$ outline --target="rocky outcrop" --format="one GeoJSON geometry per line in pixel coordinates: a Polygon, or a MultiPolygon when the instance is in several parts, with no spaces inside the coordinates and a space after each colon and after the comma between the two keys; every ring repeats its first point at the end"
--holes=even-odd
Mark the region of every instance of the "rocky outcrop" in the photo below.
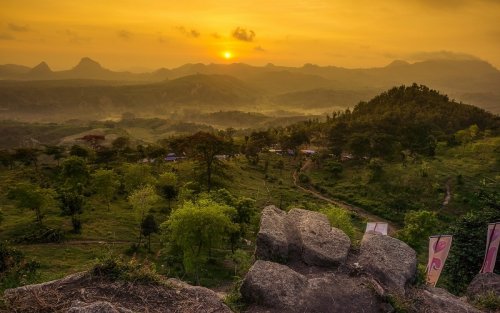
{"type": "Polygon", "coordinates": [[[493,293],[496,297],[500,297],[500,275],[493,273],[486,273],[482,274],[477,274],[468,287],[467,292],[467,296],[472,299],[483,296],[489,293],[493,293]]]}
{"type": "Polygon", "coordinates": [[[398,306],[402,306],[413,312],[436,312],[473,313],[478,311],[461,299],[450,294],[444,290],[436,288],[416,288],[409,286],[416,274],[417,259],[415,251],[404,243],[394,238],[373,233],[369,233],[364,236],[359,251],[350,249],[350,240],[342,231],[331,227],[327,218],[319,213],[294,208],[287,213],[272,206],[264,208],[257,240],[256,255],[257,260],[245,277],[240,290],[244,299],[249,305],[247,312],[252,313],[306,312],[315,313],[344,312],[394,312],[392,305],[399,301],[398,306]]]}
{"type": "Polygon", "coordinates": [[[320,213],[299,209],[293,209],[287,214],[274,206],[268,206],[263,210],[260,227],[257,237],[256,258],[259,259],[284,263],[295,261],[301,261],[309,265],[324,266],[331,266],[343,262],[347,257],[350,246],[350,241],[347,235],[340,230],[332,228],[326,216],[320,213]]]}
{"type": "Polygon", "coordinates": [[[62,279],[40,284],[27,286],[6,290],[4,294],[5,303],[10,312],[60,312],[83,313],[89,312],[114,313],[147,312],[231,312],[229,308],[224,304],[213,291],[202,287],[196,287],[173,280],[168,280],[162,283],[136,283],[121,281],[116,281],[106,277],[98,276],[86,272],[68,276],[62,279]]]}
{"type": "Polygon", "coordinates": [[[360,253],[358,261],[363,270],[375,277],[381,284],[391,291],[397,293],[404,294],[406,285],[415,277],[417,266],[416,252],[405,243],[397,239],[391,237],[373,233],[368,233],[362,238],[360,253]]]}
{"type": "Polygon", "coordinates": [[[412,296],[413,305],[416,312],[435,313],[479,313],[481,312],[470,305],[461,299],[440,288],[427,287],[423,289],[416,290],[412,296]]]}

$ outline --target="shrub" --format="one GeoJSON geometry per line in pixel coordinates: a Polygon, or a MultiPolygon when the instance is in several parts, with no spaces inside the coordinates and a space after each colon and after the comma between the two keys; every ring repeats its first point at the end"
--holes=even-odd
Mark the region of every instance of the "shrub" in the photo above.
{"type": "Polygon", "coordinates": [[[8,246],[3,241],[0,245],[0,292],[8,288],[12,288],[33,282],[37,274],[37,270],[41,265],[35,261],[26,260],[24,254],[16,249],[8,246]]]}
{"type": "Polygon", "coordinates": [[[345,232],[352,240],[355,235],[355,228],[352,222],[350,214],[347,210],[331,205],[328,206],[320,209],[319,212],[325,214],[328,218],[330,222],[332,227],[338,228],[345,232]]]}

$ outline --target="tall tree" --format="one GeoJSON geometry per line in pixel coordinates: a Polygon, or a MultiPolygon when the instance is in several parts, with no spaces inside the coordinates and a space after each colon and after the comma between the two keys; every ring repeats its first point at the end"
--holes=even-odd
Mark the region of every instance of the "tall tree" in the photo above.
{"type": "Polygon", "coordinates": [[[176,198],[178,193],[177,182],[177,175],[174,173],[170,172],[166,172],[162,174],[161,174],[159,178],[158,179],[158,185],[157,185],[160,193],[168,202],[168,208],[170,211],[171,207],[171,201],[175,199],[176,198]]]}
{"type": "Polygon", "coordinates": [[[230,206],[218,203],[208,198],[202,198],[195,202],[185,201],[182,206],[173,212],[163,226],[167,231],[166,236],[169,241],[180,248],[183,254],[183,263],[187,272],[194,275],[197,283],[199,284],[199,273],[200,269],[206,262],[209,248],[216,246],[221,246],[230,233],[234,232],[236,225],[231,221],[231,217],[236,214],[236,210],[230,206]]]}
{"type": "Polygon", "coordinates": [[[209,133],[203,132],[199,132],[187,137],[184,141],[183,147],[188,154],[196,159],[205,169],[207,188],[210,193],[212,186],[212,175],[214,170],[214,166],[217,162],[217,155],[225,153],[229,149],[229,144],[219,137],[209,133]]]}
{"type": "Polygon", "coordinates": [[[99,170],[92,174],[92,186],[97,196],[105,202],[107,206],[108,212],[110,209],[110,204],[118,189],[120,185],[119,176],[112,170],[99,169],[99,170]]]}
{"type": "Polygon", "coordinates": [[[24,208],[29,209],[35,212],[36,217],[36,221],[40,224],[42,224],[42,220],[44,216],[43,211],[51,206],[55,204],[55,192],[53,189],[41,188],[37,185],[29,183],[20,183],[10,190],[9,195],[10,198],[16,201],[19,208],[24,208]]]}
{"type": "Polygon", "coordinates": [[[138,246],[140,246],[142,238],[142,227],[144,220],[146,212],[157,202],[159,198],[154,189],[151,185],[146,185],[146,186],[139,188],[132,192],[128,199],[129,202],[138,215],[139,219],[139,227],[138,246]]]}

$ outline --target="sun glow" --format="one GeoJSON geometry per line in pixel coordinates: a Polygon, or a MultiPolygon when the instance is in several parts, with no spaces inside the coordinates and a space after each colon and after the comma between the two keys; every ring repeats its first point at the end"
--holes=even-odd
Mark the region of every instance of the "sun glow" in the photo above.
{"type": "Polygon", "coordinates": [[[225,59],[228,60],[232,58],[233,58],[233,53],[230,51],[224,51],[223,54],[222,54],[225,59]]]}

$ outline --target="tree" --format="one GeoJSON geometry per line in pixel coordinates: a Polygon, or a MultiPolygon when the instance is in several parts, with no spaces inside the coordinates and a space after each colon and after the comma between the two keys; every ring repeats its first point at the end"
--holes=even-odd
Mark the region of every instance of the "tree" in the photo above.
{"type": "Polygon", "coordinates": [[[37,149],[29,148],[20,148],[16,149],[13,155],[14,160],[17,161],[21,162],[23,165],[27,166],[34,165],[35,169],[39,168],[38,167],[38,158],[39,152],[37,149]]]}
{"type": "Polygon", "coordinates": [[[166,172],[162,174],[161,174],[158,180],[158,188],[160,193],[168,202],[168,208],[170,211],[171,207],[171,201],[175,199],[176,198],[178,193],[177,184],[177,175],[171,172],[166,172]]]}
{"type": "Polygon", "coordinates": [[[166,236],[169,242],[179,247],[183,254],[183,264],[187,273],[194,274],[197,283],[199,284],[199,273],[200,269],[205,263],[208,252],[211,247],[221,246],[228,235],[233,232],[236,226],[232,221],[232,216],[236,215],[236,210],[230,206],[218,203],[206,197],[194,202],[188,201],[184,202],[182,206],[173,212],[167,221],[162,225],[167,232],[166,236]]]}
{"type": "Polygon", "coordinates": [[[9,197],[17,202],[17,206],[20,208],[24,208],[29,209],[35,212],[36,217],[36,221],[40,224],[42,224],[42,220],[44,216],[43,211],[54,204],[55,192],[53,189],[43,188],[33,184],[29,183],[21,183],[11,189],[9,193],[9,197]]]}
{"type": "Polygon", "coordinates": [[[71,156],[65,159],[61,164],[61,172],[60,172],[63,183],[65,187],[73,191],[77,192],[81,194],[88,183],[89,177],[89,171],[86,163],[84,159],[80,157],[76,156],[71,156]]]}
{"type": "Polygon", "coordinates": [[[71,146],[70,151],[70,155],[73,156],[77,156],[83,158],[88,158],[90,154],[90,153],[87,149],[75,144],[76,145],[71,146]]]}
{"type": "Polygon", "coordinates": [[[428,237],[434,233],[437,229],[438,223],[438,219],[435,212],[423,210],[421,211],[410,211],[405,214],[404,221],[404,227],[398,232],[397,237],[401,240],[405,242],[410,246],[417,251],[422,252],[427,248],[428,237]]]}
{"type": "Polygon", "coordinates": [[[59,194],[60,206],[63,214],[71,216],[72,220],[73,232],[76,233],[80,233],[81,229],[81,222],[79,218],[77,218],[77,214],[81,214],[85,203],[85,197],[78,193],[73,191],[64,191],[59,194]]]}
{"type": "Polygon", "coordinates": [[[112,147],[117,150],[120,151],[121,151],[129,147],[130,143],[130,139],[129,137],[121,136],[112,141],[112,147]]]}
{"type": "Polygon", "coordinates": [[[94,173],[92,175],[92,185],[97,196],[105,202],[107,206],[108,212],[110,209],[110,204],[118,189],[120,185],[119,176],[112,170],[99,169],[94,173]]]}
{"type": "Polygon", "coordinates": [[[52,157],[57,163],[59,166],[59,160],[63,158],[65,149],[62,146],[48,145],[46,147],[45,145],[45,149],[44,153],[47,155],[52,156],[52,157]]]}
{"type": "MultiPolygon", "coordinates": [[[[485,251],[488,223],[496,221],[500,218],[500,211],[497,209],[488,209],[486,208],[480,211],[471,212],[461,217],[449,228],[448,233],[453,235],[453,243],[444,270],[443,280],[448,290],[456,294],[460,294],[464,292],[471,281],[479,272],[481,268],[485,251]]],[[[499,265],[500,259],[497,258],[496,272],[500,269],[499,265]]]]}
{"type": "Polygon", "coordinates": [[[228,144],[221,138],[206,132],[199,132],[186,138],[183,146],[189,154],[197,160],[205,169],[207,188],[210,193],[212,185],[212,175],[214,170],[214,166],[217,162],[216,155],[223,154],[228,148],[228,144]]]}
{"type": "Polygon", "coordinates": [[[151,252],[151,234],[156,233],[159,231],[158,225],[155,218],[153,214],[148,214],[144,219],[142,222],[141,226],[142,232],[143,235],[148,238],[148,251],[151,252]]]}
{"type": "Polygon", "coordinates": [[[151,167],[146,164],[126,164],[122,170],[123,174],[122,180],[124,187],[125,191],[130,194],[133,191],[143,186],[147,185],[151,185],[155,184],[155,179],[151,172],[151,167]]]}
{"type": "Polygon", "coordinates": [[[138,213],[139,219],[139,228],[138,245],[140,246],[142,238],[142,227],[146,212],[159,200],[159,198],[154,189],[151,185],[146,185],[146,186],[139,188],[132,192],[128,199],[129,202],[133,209],[138,213]]]}

